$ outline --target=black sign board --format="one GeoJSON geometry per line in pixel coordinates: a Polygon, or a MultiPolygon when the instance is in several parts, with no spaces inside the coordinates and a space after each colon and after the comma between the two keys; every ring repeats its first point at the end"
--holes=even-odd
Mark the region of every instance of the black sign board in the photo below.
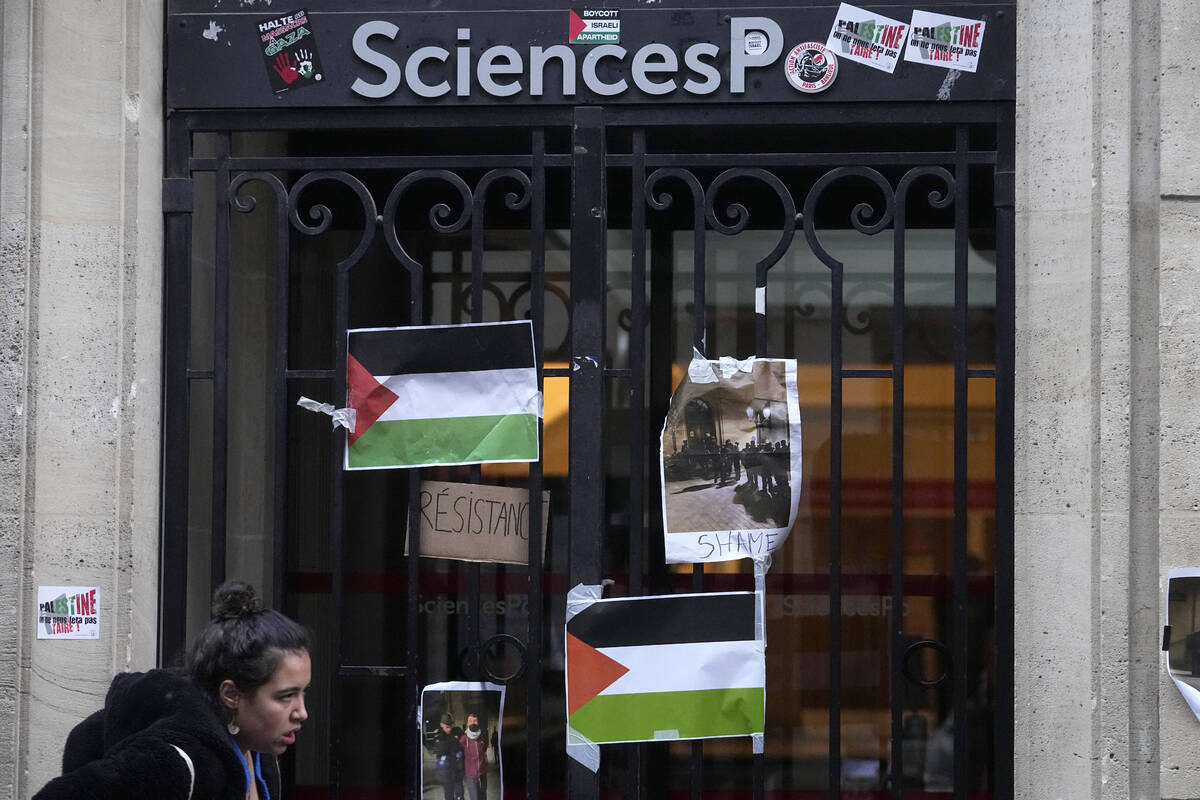
{"type": "Polygon", "coordinates": [[[168,105],[184,109],[220,108],[517,105],[772,103],[1013,100],[1014,96],[1015,7],[1013,3],[862,6],[884,17],[907,22],[915,11],[984,22],[987,28],[974,72],[900,59],[891,74],[843,57],[835,81],[818,94],[801,91],[786,69],[796,49],[826,42],[838,18],[839,4],[746,8],[573,5],[511,10],[406,11],[381,0],[379,10],[332,8],[327,1],[285,10],[243,0],[233,13],[218,3],[175,0],[168,17],[168,105]]]}

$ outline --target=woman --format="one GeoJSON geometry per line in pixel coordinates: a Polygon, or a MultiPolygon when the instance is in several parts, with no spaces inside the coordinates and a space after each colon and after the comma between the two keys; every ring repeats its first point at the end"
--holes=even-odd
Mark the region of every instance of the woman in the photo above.
{"type": "Polygon", "coordinates": [[[103,708],[83,721],[68,735],[63,758],[63,775],[47,784],[33,800],[72,800],[82,798],[129,800],[151,797],[170,800],[280,800],[278,757],[292,744],[306,717],[305,696],[311,676],[308,636],[301,626],[277,611],[262,608],[249,584],[232,580],[216,589],[210,622],[191,647],[186,672],[162,669],[119,675],[112,682],[103,708]]]}

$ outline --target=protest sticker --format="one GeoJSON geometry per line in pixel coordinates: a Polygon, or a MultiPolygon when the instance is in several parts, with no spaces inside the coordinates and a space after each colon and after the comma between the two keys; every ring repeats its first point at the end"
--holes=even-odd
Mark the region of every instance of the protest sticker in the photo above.
{"type": "Polygon", "coordinates": [[[99,639],[99,589],[95,587],[39,586],[37,609],[37,639],[99,639]]]}
{"type": "Polygon", "coordinates": [[[842,3],[826,43],[827,47],[835,52],[839,59],[847,59],[892,74],[899,60],[907,40],[908,24],[846,3],[842,3]]]}
{"type": "MultiPolygon", "coordinates": [[[[423,481],[419,489],[420,517],[420,556],[470,561],[526,565],[529,557],[530,497],[527,490],[486,485],[423,481]]],[[[541,509],[541,556],[544,561],[549,507],[549,493],[543,491],[541,509]]],[[[405,556],[410,551],[406,539],[405,556]]]]}
{"type": "Polygon", "coordinates": [[[619,44],[621,31],[620,10],[610,8],[598,9],[569,10],[567,42],[571,44],[619,44]]]}
{"type": "Polygon", "coordinates": [[[258,21],[257,28],[265,64],[273,92],[278,93],[314,85],[323,79],[321,60],[317,47],[315,35],[305,9],[258,21]]]}
{"type": "Polygon", "coordinates": [[[912,14],[910,31],[904,57],[908,61],[973,73],[977,70],[986,25],[984,21],[914,10],[912,14]]]}
{"type": "Polygon", "coordinates": [[[445,682],[428,685],[422,690],[418,716],[422,744],[421,797],[431,796],[438,786],[443,790],[438,796],[483,800],[504,797],[501,744],[505,685],[486,682],[445,682]]]}
{"type": "Polygon", "coordinates": [[[660,462],[666,562],[702,562],[764,557],[782,546],[796,517],[801,485],[801,425],[794,360],[754,359],[739,361],[727,357],[715,362],[696,357],[673,395],[660,438],[660,462]]]}

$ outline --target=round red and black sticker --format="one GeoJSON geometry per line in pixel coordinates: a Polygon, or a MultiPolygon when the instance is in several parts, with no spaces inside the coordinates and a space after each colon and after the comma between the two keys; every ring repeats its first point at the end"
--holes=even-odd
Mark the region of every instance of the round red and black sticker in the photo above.
{"type": "Polygon", "coordinates": [[[838,69],[837,59],[833,52],[820,43],[811,41],[799,44],[791,50],[785,61],[785,72],[790,83],[801,92],[814,93],[823,91],[831,85],[836,77],[838,69]]]}

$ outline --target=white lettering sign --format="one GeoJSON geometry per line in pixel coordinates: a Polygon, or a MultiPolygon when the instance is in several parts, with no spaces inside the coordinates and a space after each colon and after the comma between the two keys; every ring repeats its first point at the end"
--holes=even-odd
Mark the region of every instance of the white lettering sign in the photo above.
{"type": "MultiPolygon", "coordinates": [[[[433,99],[453,93],[459,97],[470,97],[472,74],[481,92],[501,99],[526,91],[535,98],[546,93],[547,69],[561,76],[558,88],[563,98],[577,95],[579,78],[590,93],[604,97],[618,96],[629,90],[630,82],[643,93],[660,96],[679,91],[698,96],[715,93],[721,86],[721,47],[711,42],[693,42],[681,54],[665,43],[649,43],[632,52],[618,44],[601,44],[589,48],[580,60],[573,49],[567,45],[531,46],[525,54],[508,45],[495,45],[483,51],[472,65],[471,29],[457,28],[458,45],[453,53],[442,47],[426,45],[412,49],[402,64],[396,59],[408,48],[398,39],[400,28],[387,20],[371,20],[357,27],[352,39],[352,51],[365,68],[352,81],[350,91],[367,99],[384,99],[405,88],[418,97],[433,99]]],[[[747,75],[776,63],[783,51],[783,33],[777,22],[765,17],[735,17],[730,20],[729,61],[729,93],[736,95],[745,93],[747,75]]],[[[619,31],[620,23],[617,10],[593,9],[582,12],[591,30],[619,31]]]]}

